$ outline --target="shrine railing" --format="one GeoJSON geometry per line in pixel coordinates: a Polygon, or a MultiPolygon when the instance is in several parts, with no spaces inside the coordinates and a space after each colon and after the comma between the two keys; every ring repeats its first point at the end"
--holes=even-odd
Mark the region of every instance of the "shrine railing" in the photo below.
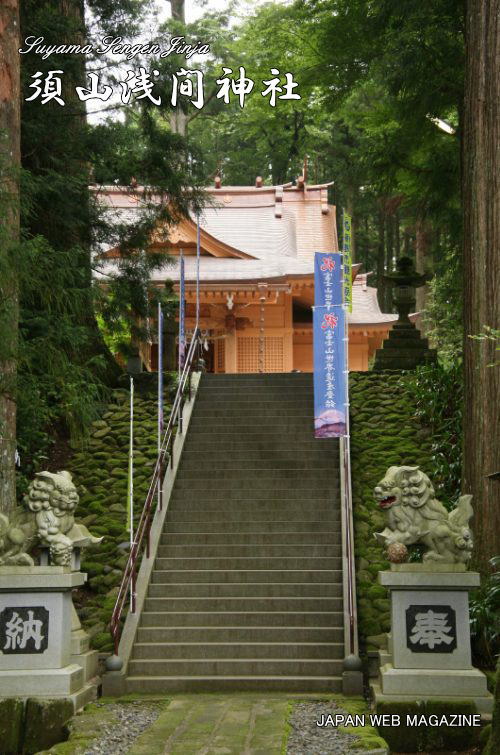
{"type": "Polygon", "coordinates": [[[187,391],[191,400],[191,376],[196,366],[200,342],[199,328],[196,328],[191,340],[168,421],[160,447],[148,491],[141,514],[134,533],[134,537],[116,600],[109,627],[114,643],[114,651],[117,656],[122,628],[122,616],[130,595],[130,612],[136,613],[136,583],[138,562],[144,552],[148,559],[150,555],[150,535],[155,499],[157,509],[161,510],[163,503],[163,481],[169,463],[173,466],[173,446],[176,428],[182,434],[182,415],[187,391]]]}

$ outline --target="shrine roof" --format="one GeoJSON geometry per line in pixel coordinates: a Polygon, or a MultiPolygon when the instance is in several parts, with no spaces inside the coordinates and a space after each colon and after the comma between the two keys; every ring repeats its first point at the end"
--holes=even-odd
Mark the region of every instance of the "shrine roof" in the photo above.
{"type": "Polygon", "coordinates": [[[368,274],[358,274],[353,283],[352,291],[353,293],[353,311],[348,314],[348,321],[350,325],[361,326],[368,326],[376,324],[391,324],[398,320],[399,315],[381,312],[377,296],[377,289],[367,285],[368,274]]]}
{"type": "MultiPolygon", "coordinates": [[[[210,187],[206,190],[210,203],[200,215],[203,253],[200,257],[200,285],[251,283],[262,281],[279,283],[300,279],[314,280],[314,253],[323,250],[336,251],[338,247],[334,206],[327,203],[327,184],[288,186],[232,186],[210,187]]],[[[367,285],[368,274],[358,274],[360,265],[356,263],[353,267],[353,311],[348,318],[351,326],[387,325],[397,321],[397,315],[380,312],[376,288],[367,285]]],[[[102,204],[110,209],[120,223],[138,222],[143,204],[143,187],[91,187],[102,204]]],[[[161,228],[155,236],[155,245],[168,251],[178,253],[179,248],[192,249],[196,244],[196,221],[192,218],[182,220],[178,227],[164,234],[164,243],[161,243],[161,228]]],[[[180,270],[179,257],[173,256],[172,261],[152,272],[152,282],[161,283],[168,279],[178,283],[180,270]]],[[[196,281],[196,256],[187,253],[184,257],[186,285],[196,281]]],[[[97,277],[103,278],[116,272],[116,260],[110,257],[102,262],[97,277]]]]}
{"type": "MultiPolygon", "coordinates": [[[[200,228],[213,239],[222,243],[229,254],[222,256],[202,256],[200,269],[202,280],[252,280],[256,278],[272,278],[287,275],[305,275],[314,271],[314,252],[321,250],[338,250],[334,207],[327,202],[327,184],[303,188],[288,186],[207,188],[209,202],[200,215],[200,228]],[[243,255],[253,259],[234,259],[243,255]]],[[[105,186],[92,188],[101,203],[110,210],[117,221],[124,224],[136,222],[140,217],[143,206],[142,198],[143,190],[139,187],[132,189],[105,186]]],[[[183,221],[184,238],[175,242],[177,248],[192,246],[195,239],[196,224],[194,218],[183,221]]],[[[155,279],[167,276],[175,279],[175,267],[169,266],[155,273],[155,279]]],[[[186,277],[194,274],[193,261],[186,257],[186,277]]]]}

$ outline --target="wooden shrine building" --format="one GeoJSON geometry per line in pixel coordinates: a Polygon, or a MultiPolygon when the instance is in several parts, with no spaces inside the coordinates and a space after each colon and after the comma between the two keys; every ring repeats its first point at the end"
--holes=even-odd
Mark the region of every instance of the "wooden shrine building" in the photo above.
{"type": "MultiPolygon", "coordinates": [[[[327,192],[328,184],[309,186],[300,178],[296,186],[263,186],[258,178],[255,186],[223,186],[217,178],[215,187],[207,188],[212,204],[206,207],[200,217],[200,327],[206,342],[208,370],[218,373],[231,373],[313,371],[312,336],[312,306],[314,299],[314,253],[318,251],[338,251],[335,207],[328,203],[327,192]]],[[[397,316],[380,312],[375,288],[368,286],[367,275],[359,273],[360,265],[353,265],[353,310],[349,317],[349,369],[367,371],[370,359],[382,344],[397,316]]],[[[175,263],[154,272],[152,281],[161,287],[170,279],[178,292],[180,249],[185,258],[186,329],[188,334],[195,327],[197,226],[195,219],[185,219],[165,233],[158,229],[154,234],[148,252],[165,251],[176,258],[175,263]]],[[[132,220],[141,210],[141,188],[93,187],[99,200],[123,221],[132,220]]],[[[157,368],[156,328],[151,327],[152,343],[142,343],[140,351],[145,370],[157,368]]],[[[112,274],[116,250],[107,250],[103,273],[112,274]]]]}

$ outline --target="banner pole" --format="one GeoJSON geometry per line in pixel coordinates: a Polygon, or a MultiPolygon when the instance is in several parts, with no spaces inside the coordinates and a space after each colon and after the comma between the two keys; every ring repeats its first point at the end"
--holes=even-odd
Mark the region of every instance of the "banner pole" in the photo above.
{"type": "Polygon", "coordinates": [[[180,252],[180,275],[179,298],[179,339],[178,362],[178,366],[179,380],[182,372],[184,353],[184,261],[183,250],[181,247],[180,252]]]}
{"type": "Polygon", "coordinates": [[[342,218],[343,237],[342,242],[342,265],[343,281],[342,290],[343,294],[345,359],[344,369],[345,375],[345,399],[346,433],[343,446],[344,456],[343,460],[344,470],[344,492],[346,507],[346,552],[349,574],[349,632],[346,641],[348,641],[349,655],[358,656],[357,635],[355,623],[355,594],[354,583],[355,577],[353,568],[354,558],[352,535],[352,494],[351,471],[350,436],[349,365],[348,313],[352,311],[351,252],[351,218],[343,209],[342,218]]]}
{"type": "MultiPolygon", "coordinates": [[[[158,455],[160,454],[163,434],[163,390],[163,314],[161,304],[162,303],[158,302],[158,440],[157,445],[158,451],[158,455]]],[[[158,481],[158,505],[160,509],[162,504],[161,495],[161,490],[162,482],[160,473],[160,477],[158,481]]]]}
{"type": "MultiPolygon", "coordinates": [[[[130,552],[134,546],[134,527],[133,504],[133,434],[134,412],[134,382],[133,377],[130,377],[130,417],[129,440],[129,452],[127,498],[127,528],[129,532],[130,552]]],[[[134,586],[135,580],[132,579],[130,586],[130,610],[133,611],[134,605],[134,586]]]]}
{"type": "Polygon", "coordinates": [[[198,212],[197,217],[197,249],[196,272],[196,323],[195,332],[199,325],[200,305],[200,217],[198,212]]]}

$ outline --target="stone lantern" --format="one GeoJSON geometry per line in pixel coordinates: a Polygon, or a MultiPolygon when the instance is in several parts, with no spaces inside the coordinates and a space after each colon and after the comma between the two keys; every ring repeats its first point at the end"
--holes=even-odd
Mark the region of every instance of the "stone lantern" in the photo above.
{"type": "Polygon", "coordinates": [[[420,336],[420,332],[409,318],[410,312],[414,311],[416,306],[416,289],[422,286],[433,277],[430,273],[421,274],[416,271],[412,260],[408,257],[402,257],[397,262],[395,271],[382,277],[392,289],[393,302],[398,312],[398,321],[393,327],[383,345],[376,353],[374,367],[375,371],[406,369],[413,369],[422,363],[436,362],[436,351],[428,348],[428,341],[420,336]]]}
{"type": "Polygon", "coordinates": [[[416,304],[416,289],[423,286],[427,282],[433,278],[431,273],[420,274],[414,269],[413,262],[410,257],[401,257],[396,264],[396,271],[383,276],[384,280],[392,289],[393,302],[397,310],[399,317],[399,321],[409,321],[409,316],[410,312],[415,310],[416,304]]]}

